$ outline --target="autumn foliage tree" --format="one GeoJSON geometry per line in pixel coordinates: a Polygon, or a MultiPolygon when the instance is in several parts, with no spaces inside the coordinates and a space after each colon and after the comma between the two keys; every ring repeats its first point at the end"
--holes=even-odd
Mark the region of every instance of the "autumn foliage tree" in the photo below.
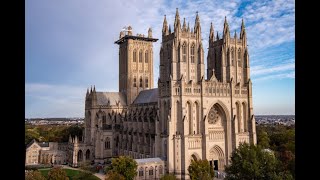
{"type": "Polygon", "coordinates": [[[113,158],[110,166],[106,169],[107,173],[110,171],[114,171],[112,173],[116,172],[117,173],[121,175],[127,180],[133,180],[134,178],[137,174],[137,162],[133,159],[129,157],[125,156],[120,156],[117,158],[113,158]]]}
{"type": "Polygon", "coordinates": [[[37,170],[33,170],[35,171],[27,171],[25,174],[25,180],[46,180],[46,178],[37,170]]]}
{"type": "Polygon", "coordinates": [[[189,175],[192,180],[209,180],[213,178],[214,177],[214,173],[213,169],[210,165],[208,161],[206,159],[204,160],[193,160],[192,158],[190,166],[188,167],[189,175]]]}
{"type": "Polygon", "coordinates": [[[51,169],[48,173],[48,180],[69,180],[69,178],[68,178],[66,173],[62,168],[58,167],[55,167],[51,169]]]}

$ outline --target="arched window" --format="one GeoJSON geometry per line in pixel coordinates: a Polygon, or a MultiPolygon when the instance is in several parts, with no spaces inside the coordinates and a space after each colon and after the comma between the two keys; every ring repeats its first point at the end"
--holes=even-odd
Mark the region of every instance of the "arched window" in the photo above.
{"type": "Polygon", "coordinates": [[[231,61],[233,67],[234,65],[234,51],[232,47],[231,52],[231,61]]]}
{"type": "Polygon", "coordinates": [[[102,125],[103,129],[105,129],[107,124],[106,119],[106,115],[103,111],[102,118],[102,125]]]}
{"type": "Polygon", "coordinates": [[[148,88],[148,78],[146,76],[145,83],[145,87],[148,88]]]}
{"type": "Polygon", "coordinates": [[[86,160],[89,160],[90,158],[90,152],[89,148],[86,152],[86,160]]]}
{"type": "Polygon", "coordinates": [[[134,77],[133,82],[133,87],[137,87],[136,82],[136,77],[134,77]]]}
{"type": "Polygon", "coordinates": [[[139,63],[142,63],[142,50],[140,50],[139,55],[139,63]]]}
{"type": "Polygon", "coordinates": [[[187,116],[189,123],[189,134],[193,134],[193,125],[192,116],[192,112],[191,103],[189,102],[187,102],[187,116]]]}
{"type": "Polygon", "coordinates": [[[150,167],[149,172],[149,176],[153,176],[153,167],[150,167]]]}
{"type": "Polygon", "coordinates": [[[238,61],[238,67],[242,67],[241,60],[241,50],[239,47],[238,53],[238,57],[237,55],[238,61]]]}
{"type": "Polygon", "coordinates": [[[160,164],[159,169],[159,175],[162,175],[163,173],[163,168],[160,164]]]}
{"type": "Polygon", "coordinates": [[[245,102],[243,102],[242,105],[243,115],[242,113],[243,117],[244,131],[245,132],[249,131],[248,130],[248,121],[247,114],[247,110],[245,102]]]}
{"type": "Polygon", "coordinates": [[[144,87],[142,85],[143,81],[141,76],[140,79],[140,83],[139,87],[144,87]]]}
{"type": "Polygon", "coordinates": [[[195,46],[196,45],[192,44],[191,49],[191,63],[195,63],[195,57],[194,59],[195,51],[195,46]]]}
{"type": "Polygon", "coordinates": [[[140,177],[144,176],[144,172],[142,166],[139,170],[139,177],[140,177]]]}
{"type": "Polygon", "coordinates": [[[241,111],[241,105],[238,103],[236,103],[237,118],[238,122],[238,132],[243,132],[242,124],[241,111]]]}
{"type": "Polygon", "coordinates": [[[187,56],[186,58],[187,50],[186,43],[184,43],[182,47],[182,58],[183,62],[186,62],[186,60],[187,56]]]}
{"type": "Polygon", "coordinates": [[[78,162],[81,162],[83,159],[83,155],[82,150],[79,150],[78,152],[78,156],[77,159],[78,157],[78,162]]]}
{"type": "Polygon", "coordinates": [[[107,137],[105,143],[105,149],[110,149],[110,139],[111,138],[107,137]]]}
{"type": "Polygon", "coordinates": [[[145,63],[148,63],[148,51],[146,51],[145,54],[145,63]]]}
{"type": "Polygon", "coordinates": [[[133,53],[133,62],[136,62],[137,54],[136,50],[134,50],[133,53]]]}

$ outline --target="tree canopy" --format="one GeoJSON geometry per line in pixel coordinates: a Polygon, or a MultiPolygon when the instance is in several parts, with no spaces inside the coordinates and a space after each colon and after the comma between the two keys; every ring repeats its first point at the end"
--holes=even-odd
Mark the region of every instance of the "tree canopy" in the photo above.
{"type": "Polygon", "coordinates": [[[116,172],[117,173],[121,175],[127,180],[133,180],[134,178],[137,174],[137,166],[138,166],[136,161],[130,157],[124,156],[120,156],[117,158],[113,158],[110,166],[106,169],[108,174],[109,171],[113,171],[112,173],[116,172]]]}
{"type": "Polygon", "coordinates": [[[37,170],[32,171],[31,169],[31,171],[27,171],[25,174],[25,180],[46,180],[46,178],[37,170]]]}
{"type": "Polygon", "coordinates": [[[284,173],[279,170],[279,162],[272,151],[266,149],[262,149],[260,146],[250,145],[246,144],[248,143],[244,143],[239,145],[239,147],[233,151],[231,159],[231,165],[227,166],[225,170],[227,174],[226,178],[227,180],[246,179],[251,179],[258,180],[267,179],[272,180],[283,179],[283,177],[287,177],[287,178],[291,179],[287,173],[284,173]]]}
{"type": "Polygon", "coordinates": [[[68,178],[66,173],[62,168],[58,167],[55,167],[51,169],[48,173],[48,180],[69,180],[69,178],[68,178]]]}
{"type": "Polygon", "coordinates": [[[110,169],[106,175],[106,179],[109,180],[107,179],[114,180],[125,180],[125,177],[124,176],[120,174],[115,171],[111,170],[110,169]]]}
{"type": "Polygon", "coordinates": [[[213,178],[214,177],[214,173],[213,169],[210,165],[208,161],[206,159],[204,160],[193,160],[192,158],[190,166],[188,167],[189,175],[192,180],[209,180],[213,178]]]}

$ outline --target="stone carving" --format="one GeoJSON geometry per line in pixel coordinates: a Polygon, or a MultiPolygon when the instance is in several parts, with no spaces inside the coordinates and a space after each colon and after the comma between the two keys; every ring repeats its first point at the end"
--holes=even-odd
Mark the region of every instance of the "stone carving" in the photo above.
{"type": "Polygon", "coordinates": [[[213,107],[210,109],[210,111],[208,115],[208,123],[211,124],[215,124],[218,120],[219,118],[219,114],[217,110],[213,107]]]}

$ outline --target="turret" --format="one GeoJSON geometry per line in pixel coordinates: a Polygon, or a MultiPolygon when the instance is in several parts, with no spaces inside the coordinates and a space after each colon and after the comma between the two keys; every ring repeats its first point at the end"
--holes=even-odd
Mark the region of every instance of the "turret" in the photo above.
{"type": "Polygon", "coordinates": [[[211,21],[210,32],[209,37],[209,41],[214,42],[215,38],[214,37],[214,31],[212,22],[211,21]]]}
{"type": "Polygon", "coordinates": [[[241,30],[240,34],[240,38],[242,41],[245,47],[246,47],[246,41],[247,41],[245,28],[244,21],[242,18],[241,30]]]}
{"type": "Polygon", "coordinates": [[[86,97],[90,96],[89,95],[89,88],[87,88],[86,97]]]}
{"type": "Polygon", "coordinates": [[[216,39],[219,40],[219,38],[220,40],[219,35],[217,30],[216,39]]]}
{"type": "Polygon", "coordinates": [[[152,38],[152,29],[150,27],[148,30],[148,38],[152,38]]]}
{"type": "Polygon", "coordinates": [[[178,8],[176,8],[176,12],[174,26],[174,32],[177,33],[181,30],[180,17],[179,15],[178,8]]]}
{"type": "Polygon", "coordinates": [[[237,34],[235,29],[234,37],[235,41],[237,38],[237,34]]]}
{"type": "Polygon", "coordinates": [[[128,35],[131,36],[132,36],[133,32],[132,31],[132,27],[130,25],[127,30],[128,30],[128,35]]]}
{"type": "Polygon", "coordinates": [[[187,32],[190,32],[189,22],[188,21],[187,32]]]}
{"type": "Polygon", "coordinates": [[[184,19],[182,29],[184,32],[187,31],[186,22],[184,17],[184,19]]]}
{"type": "Polygon", "coordinates": [[[119,40],[120,39],[125,36],[125,32],[123,31],[121,31],[119,36],[119,40]]]}
{"type": "Polygon", "coordinates": [[[69,141],[67,142],[72,143],[72,138],[70,133],[69,137],[69,141]]]}
{"type": "Polygon", "coordinates": [[[230,33],[228,23],[225,15],[224,27],[223,32],[223,38],[225,42],[229,40],[230,36],[230,33]]]}
{"type": "Polygon", "coordinates": [[[201,40],[201,28],[199,16],[197,11],[196,13],[196,17],[195,22],[194,32],[196,33],[198,39],[201,40]]]}
{"type": "Polygon", "coordinates": [[[166,18],[166,15],[164,15],[163,27],[162,32],[162,36],[164,36],[169,34],[168,30],[168,26],[166,18]]]}

